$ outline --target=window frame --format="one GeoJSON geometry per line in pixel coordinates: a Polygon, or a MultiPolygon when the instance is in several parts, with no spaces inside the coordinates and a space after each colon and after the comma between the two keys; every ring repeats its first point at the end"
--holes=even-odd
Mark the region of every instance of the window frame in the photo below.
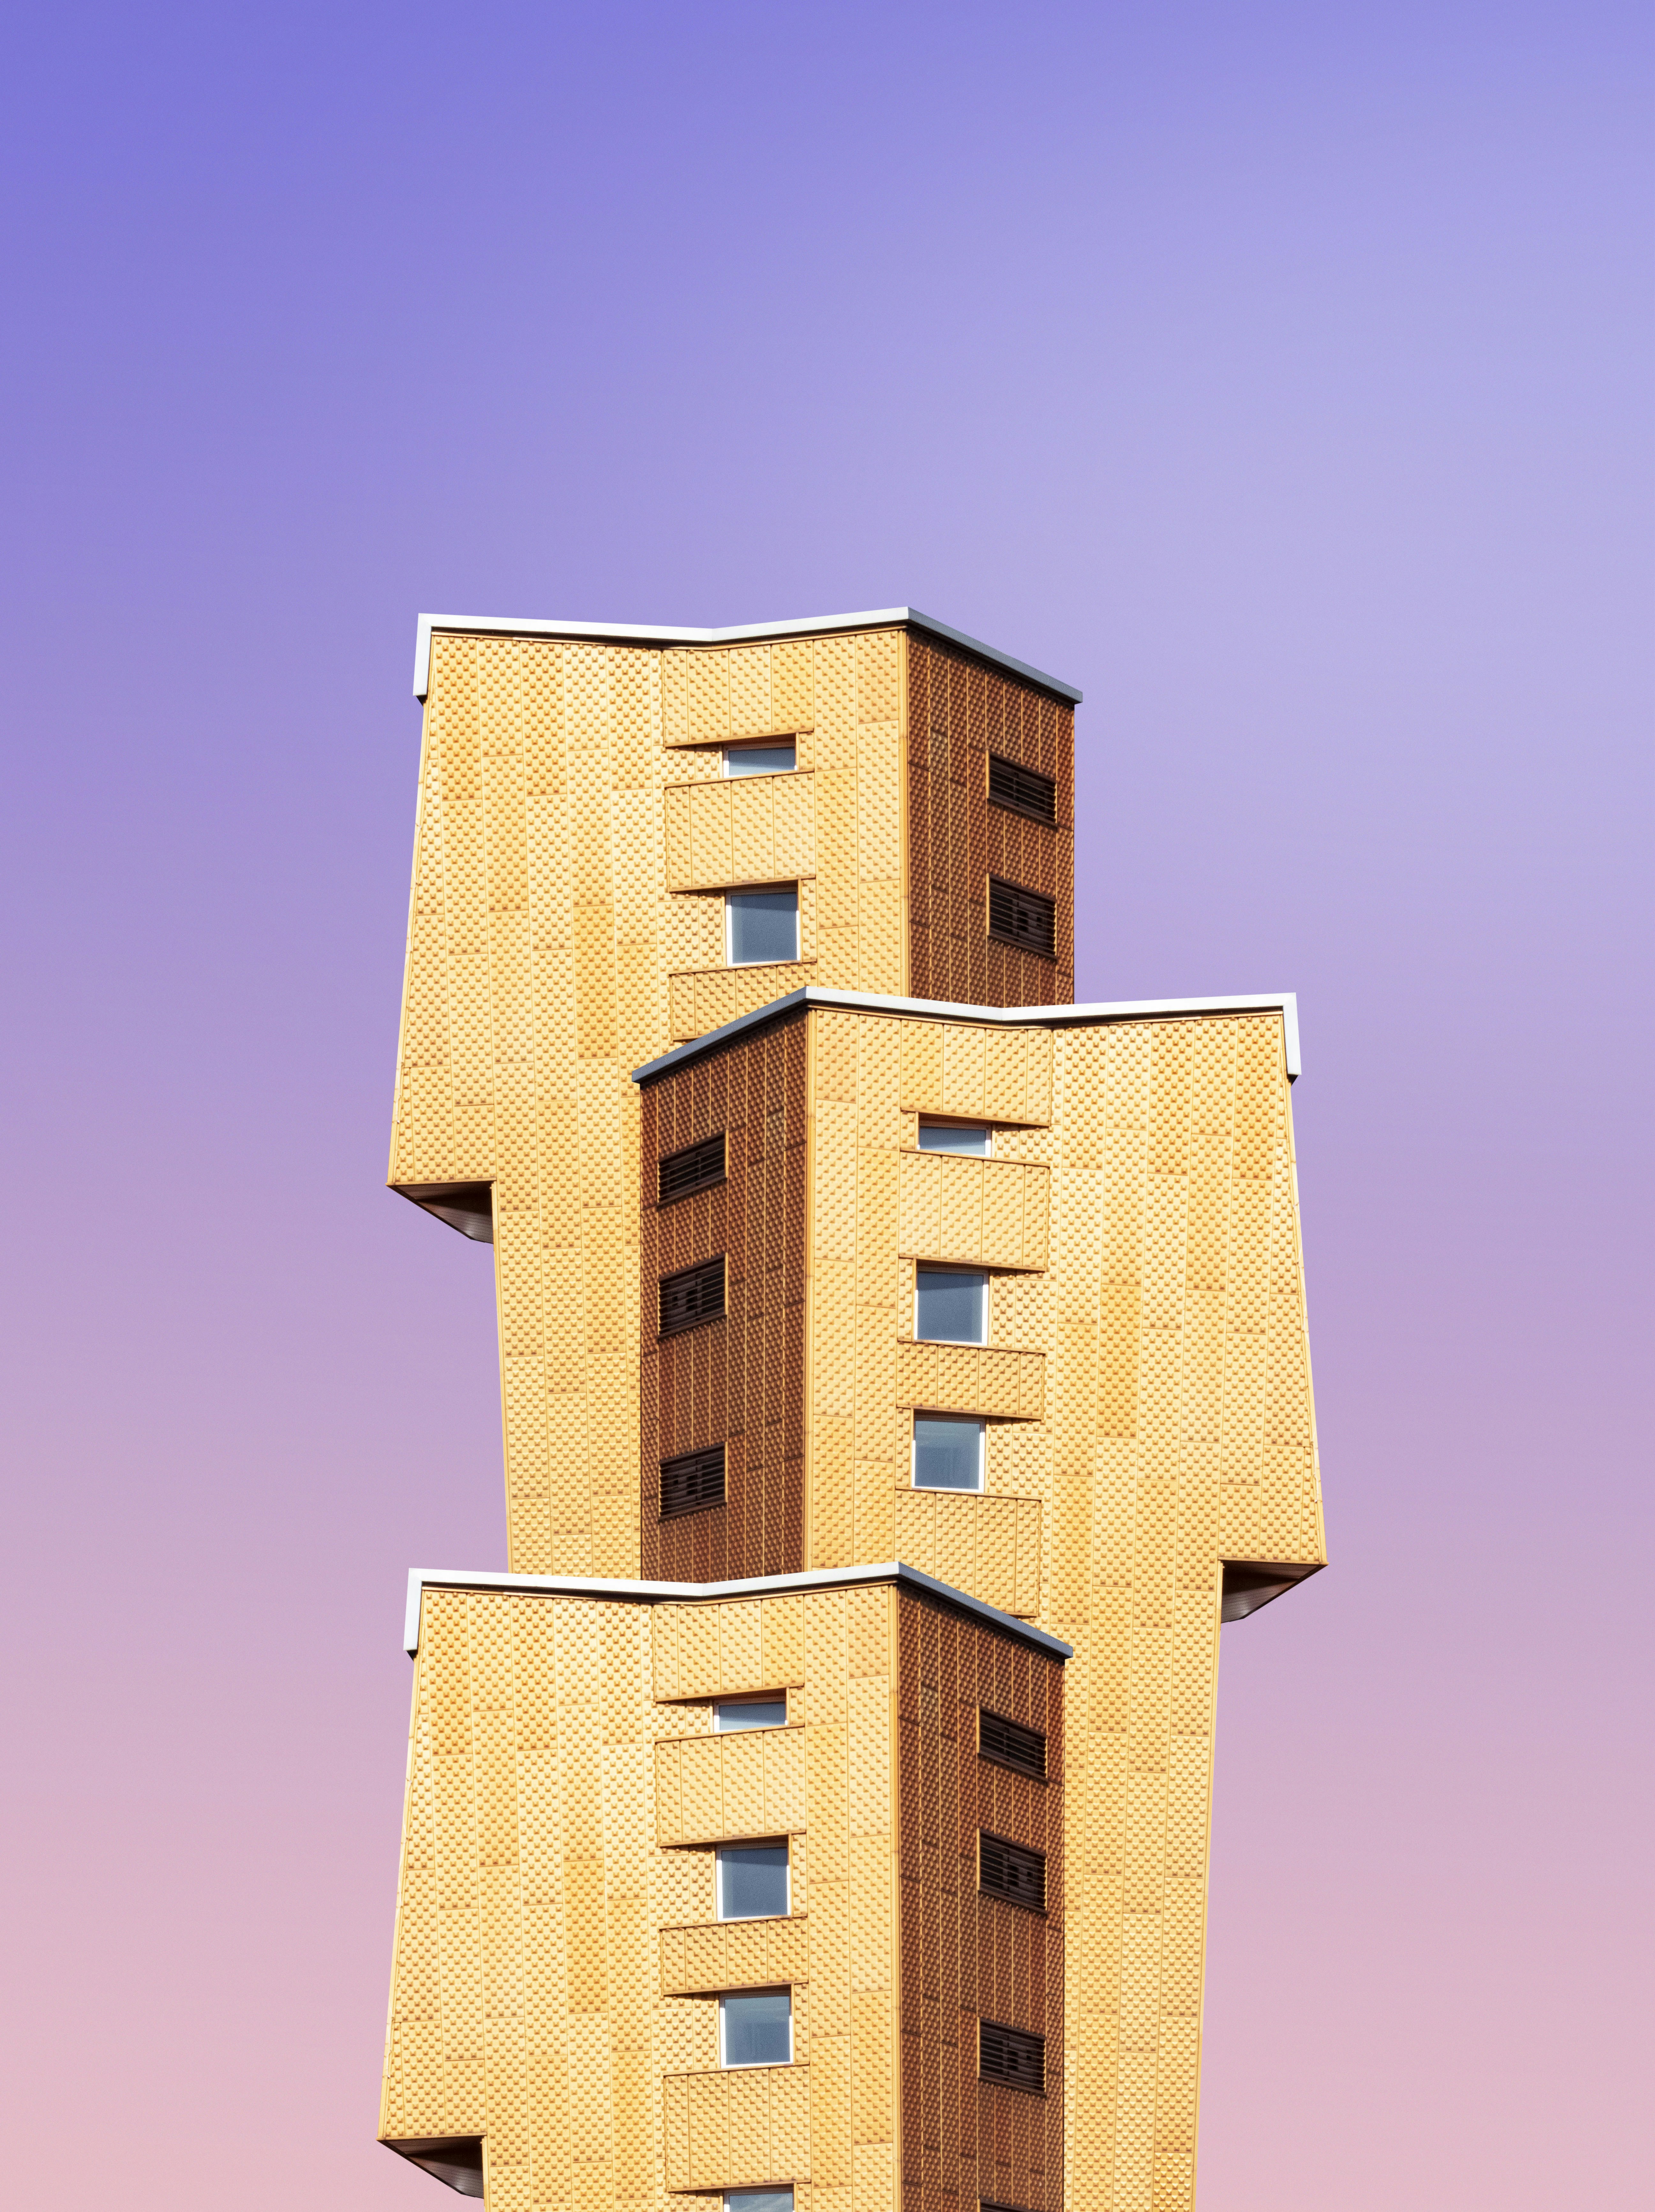
{"type": "Polygon", "coordinates": [[[798,772],[798,738],[796,734],[790,738],[761,738],[745,742],[738,741],[721,746],[721,775],[726,780],[745,780],[745,775],[794,774],[798,772]],[[732,778],[729,763],[733,755],[781,750],[784,744],[794,754],[793,761],[787,769],[767,769],[739,773],[732,778]]]}
{"type": "Polygon", "coordinates": [[[1047,1917],[1047,1878],[1048,1854],[1031,1845],[1019,1844],[988,1829],[978,1830],[978,1893],[1040,1917],[1047,1917]],[[1014,1887],[1002,1887],[988,1878],[984,1868],[996,1853],[1013,1855],[1013,1859],[1031,1861],[1038,1869],[1038,1902],[1018,1893],[1014,1887]]]}
{"type": "Polygon", "coordinates": [[[795,2043],[791,1984],[762,1985],[718,1993],[718,2045],[720,2070],[752,2070],[764,2067],[794,2063],[795,2043]],[[784,1994],[788,2001],[788,2054],[785,2059],[771,2058],[732,2062],[727,2056],[726,2008],[730,2000],[776,1993],[784,1994]]]}
{"type": "Polygon", "coordinates": [[[946,1344],[980,1348],[989,1346],[992,1334],[991,1294],[992,1271],[987,1268],[916,1261],[913,1313],[914,1341],[918,1342],[946,1344]],[[922,1275],[934,1276],[975,1277],[982,1285],[982,1335],[974,1339],[922,1335],[920,1325],[921,1291],[920,1280],[922,1275]]]}
{"type": "Polygon", "coordinates": [[[721,1443],[691,1452],[675,1455],[658,1462],[658,1516],[662,1522],[682,1519],[696,1512],[720,1509],[727,1503],[727,1468],[726,1443],[721,1443]],[[703,1472],[695,1463],[712,1462],[716,1457],[717,1496],[697,1495],[692,1502],[668,1506],[666,1500],[668,1475],[703,1472]]]}
{"type": "Polygon", "coordinates": [[[1044,1732],[989,1708],[978,1706],[977,1755],[1007,1770],[1044,1784],[1049,1780],[1049,1739],[1044,1732]],[[1037,1771],[1031,1758],[1026,1764],[1017,1759],[1014,1750],[990,1748],[984,1741],[983,1723],[985,1718],[999,1723],[1001,1728],[1037,1738],[1040,1747],[1040,1765],[1037,1771]]]}
{"type": "Polygon", "coordinates": [[[988,902],[988,936],[991,940],[1036,957],[1055,962],[1056,957],[1056,901],[1053,896],[994,876],[989,878],[988,902]],[[1046,909],[1050,929],[1050,944],[1042,945],[1009,928],[996,927],[995,913],[996,891],[1006,895],[1014,901],[1026,901],[1046,909]]]}
{"type": "Polygon", "coordinates": [[[985,1158],[993,1157],[994,1124],[955,1121],[936,1117],[919,1116],[916,1133],[916,1149],[934,1157],[985,1158]],[[982,1135],[983,1141],[982,1152],[959,1152],[946,1146],[928,1146],[923,1142],[927,1131],[946,1131],[982,1135]]]}
{"type": "Polygon", "coordinates": [[[927,1495],[968,1497],[986,1494],[986,1437],[988,1423],[984,1417],[964,1415],[918,1407],[913,1409],[910,1420],[910,1488],[927,1495]],[[916,1473],[918,1442],[915,1424],[922,1419],[956,1421],[975,1426],[977,1436],[977,1480],[974,1488],[968,1490],[950,1485],[920,1482],[916,1473]]]}
{"type": "Polygon", "coordinates": [[[788,1693],[784,1687],[778,1691],[759,1692],[712,1699],[713,1734],[751,1733],[763,1728],[788,1726],[788,1693]],[[742,1707],[778,1704],[782,1707],[782,1719],[754,1723],[751,1729],[721,1727],[719,1716],[725,1711],[742,1707]]]}
{"type": "Polygon", "coordinates": [[[1040,2096],[1047,2095],[1045,2067],[1046,2036],[1031,2030],[1019,2029],[979,2016],[978,2079],[1021,2094],[1040,2096]],[[1006,2039],[1008,2046],[1030,2045],[1038,2058],[1039,2086],[1012,2078],[1007,2073],[990,2071],[985,2064],[985,2035],[1006,2039]]]}
{"type": "Polygon", "coordinates": [[[721,1130],[657,1159],[657,1207],[675,1204],[703,1190],[718,1187],[728,1181],[728,1154],[727,1133],[721,1130]],[[703,1172],[698,1178],[669,1191],[666,1187],[666,1172],[679,1162],[693,1160],[697,1155],[710,1155],[713,1146],[718,1146],[716,1172],[703,1172]]]}
{"type": "Polygon", "coordinates": [[[658,1341],[684,1334],[691,1329],[727,1315],[728,1289],[727,1256],[721,1253],[688,1267],[677,1270],[658,1279],[658,1341]],[[666,1302],[669,1286],[689,1281],[691,1278],[706,1275],[715,1267],[719,1272],[719,1303],[717,1307],[699,1310],[685,1318],[668,1323],[666,1317],[666,1302]]]}
{"type": "Polygon", "coordinates": [[[1057,827],[1056,805],[1056,780],[1007,757],[989,752],[985,781],[989,804],[1050,828],[1057,827]],[[1011,772],[1012,780],[1031,779],[1037,786],[1044,786],[1050,810],[1047,811],[1021,798],[995,791],[995,769],[997,765],[1011,772]]]}
{"type": "Polygon", "coordinates": [[[757,1838],[715,1845],[715,1922],[719,1924],[743,1925],[770,1918],[793,1917],[790,1835],[775,1838],[757,1838]],[[727,1851],[778,1846],[785,1851],[786,1903],[781,1913],[751,1914],[730,1914],[724,1910],[723,1861],[727,1851]]]}
{"type": "Polygon", "coordinates": [[[727,888],[723,894],[725,967],[798,964],[801,957],[802,918],[799,882],[795,879],[790,883],[782,882],[727,888]],[[794,951],[781,959],[772,955],[758,960],[736,960],[733,951],[733,902],[745,897],[772,895],[791,889],[794,898],[794,951]]]}

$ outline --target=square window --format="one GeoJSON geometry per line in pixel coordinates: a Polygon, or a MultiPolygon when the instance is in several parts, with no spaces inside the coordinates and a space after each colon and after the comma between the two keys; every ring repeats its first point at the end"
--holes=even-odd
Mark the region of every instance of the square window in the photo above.
{"type": "Polygon", "coordinates": [[[986,1127],[971,1127],[944,1123],[922,1121],[918,1132],[918,1148],[922,1151],[981,1158],[989,1156],[990,1150],[990,1131],[986,1127]]]}
{"type": "Polygon", "coordinates": [[[985,1424],[981,1420],[916,1413],[913,1422],[912,1480],[915,1487],[969,1492],[983,1491],[985,1424]]]}
{"type": "Polygon", "coordinates": [[[790,1988],[727,1993],[719,1998],[721,2064],[727,2068],[791,2063],[793,2053],[790,1988]]]}
{"type": "Polygon", "coordinates": [[[716,1854],[717,1887],[717,1917],[721,1922],[788,1916],[791,1911],[789,1850],[786,1838],[774,1842],[721,1846],[716,1854]]]}
{"type": "Polygon", "coordinates": [[[797,884],[755,891],[732,892],[727,895],[727,958],[729,965],[794,962],[799,958],[799,900],[797,884]]]}
{"type": "Polygon", "coordinates": [[[723,768],[726,777],[745,776],[794,771],[796,765],[796,743],[791,740],[784,743],[726,748],[723,756],[723,768]]]}
{"type": "Polygon", "coordinates": [[[776,1697],[724,1701],[715,1704],[714,1710],[715,1731],[719,1732],[785,1726],[787,1720],[787,1701],[784,1694],[776,1697]]]}
{"type": "Polygon", "coordinates": [[[987,1340],[988,1277],[981,1271],[921,1267],[916,1270],[915,1336],[921,1340],[983,1346],[987,1340]]]}

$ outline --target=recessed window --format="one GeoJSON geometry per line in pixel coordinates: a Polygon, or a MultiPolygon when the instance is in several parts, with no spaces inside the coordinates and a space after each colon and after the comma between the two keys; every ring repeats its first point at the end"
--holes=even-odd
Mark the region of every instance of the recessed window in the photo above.
{"type": "Polygon", "coordinates": [[[1044,1781],[1047,1770],[1046,1737],[1037,1730],[983,1708],[979,1712],[979,1755],[1014,1771],[1044,1781]]]}
{"type": "Polygon", "coordinates": [[[979,1887],[985,1893],[1035,1911],[1044,1911],[1046,1860],[1042,1853],[981,1831],[979,1836],[979,1887]]]}
{"type": "Polygon", "coordinates": [[[724,2212],[794,2212],[794,2195],[792,2187],[727,2191],[723,2198],[724,2212]]]}
{"type": "Polygon", "coordinates": [[[789,1848],[785,1839],[775,1842],[721,1846],[717,1852],[717,1917],[726,1921],[787,1916],[790,1911],[789,1848]]]}
{"type": "Polygon", "coordinates": [[[723,1504],[726,1500],[725,1447],[722,1443],[693,1453],[679,1455],[660,1463],[660,1510],[662,1520],[723,1504]]]}
{"type": "Polygon", "coordinates": [[[981,2078],[1036,2094],[1044,2094],[1044,2037],[983,2021],[979,2022],[979,2071],[981,2078]]]}
{"type": "Polygon", "coordinates": [[[722,1182],[726,1178],[726,1140],[723,1133],[720,1133],[660,1160],[658,1172],[658,1197],[662,1205],[722,1182]]]}
{"type": "Polygon", "coordinates": [[[725,749],[723,756],[724,772],[727,777],[746,776],[794,771],[796,765],[796,744],[793,741],[757,745],[733,746],[725,749]]]}
{"type": "Polygon", "coordinates": [[[727,964],[733,965],[795,962],[799,957],[799,902],[797,884],[753,891],[731,892],[726,897],[727,964]]]}
{"type": "Polygon", "coordinates": [[[793,2049],[790,1988],[725,1994],[719,1999],[721,2064],[727,2068],[791,2063],[793,2049]]]}
{"type": "Polygon", "coordinates": [[[922,1340],[982,1346],[987,1341],[988,1278],[981,1270],[935,1269],[922,1267],[916,1269],[915,1337],[922,1340]]]}
{"type": "Polygon", "coordinates": [[[938,1122],[921,1121],[918,1131],[918,1150],[977,1158],[988,1157],[990,1150],[990,1131],[986,1127],[938,1122]]]}
{"type": "Polygon", "coordinates": [[[787,1722],[787,1700],[784,1693],[779,1696],[721,1701],[714,1705],[715,1732],[726,1732],[785,1726],[787,1722]]]}
{"type": "Polygon", "coordinates": [[[722,1255],[660,1280],[660,1334],[666,1336],[723,1314],[725,1310],[725,1272],[722,1255]]]}
{"type": "Polygon", "coordinates": [[[1054,780],[1006,758],[990,754],[989,761],[989,797],[995,805],[1048,823],[1056,823],[1054,780]]]}
{"type": "Polygon", "coordinates": [[[1055,902],[1051,898],[991,878],[989,886],[989,937],[1050,958],[1055,955],[1055,902]]]}
{"type": "Polygon", "coordinates": [[[914,1487],[978,1492],[983,1488],[984,1424],[982,1420],[916,1413],[913,1421],[913,1482],[914,1487]]]}

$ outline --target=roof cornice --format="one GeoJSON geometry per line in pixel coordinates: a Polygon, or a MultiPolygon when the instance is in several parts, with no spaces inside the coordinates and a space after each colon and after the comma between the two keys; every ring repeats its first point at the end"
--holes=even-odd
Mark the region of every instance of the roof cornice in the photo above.
{"type": "Polygon", "coordinates": [[[807,985],[714,1029],[632,1070],[632,1080],[642,1085],[682,1066],[747,1030],[806,1006],[843,1008],[883,1014],[1001,1026],[1062,1028],[1131,1020],[1278,1011],[1283,1020],[1286,1069],[1290,1082],[1297,1080],[1301,1072],[1295,993],[1281,993],[1004,1008],[840,991],[807,985]]]}
{"type": "Polygon", "coordinates": [[[1007,1613],[904,1563],[895,1561],[721,1582],[691,1583],[442,1570],[410,1570],[404,1645],[411,1657],[418,1651],[422,1591],[427,1588],[510,1594],[557,1595],[654,1604],[784,1595],[794,1593],[893,1583],[944,1601],[1020,1639],[1050,1656],[1066,1661],[1073,1656],[1073,1647],[1025,1620],[1007,1613]]]}
{"type": "Polygon", "coordinates": [[[418,617],[413,695],[423,702],[429,689],[430,641],[433,633],[587,640],[660,647],[678,645],[716,645],[886,628],[910,627],[927,630],[1071,702],[1080,702],[1081,690],[912,607],[894,608],[774,623],[713,629],[571,621],[421,614],[418,617]]]}

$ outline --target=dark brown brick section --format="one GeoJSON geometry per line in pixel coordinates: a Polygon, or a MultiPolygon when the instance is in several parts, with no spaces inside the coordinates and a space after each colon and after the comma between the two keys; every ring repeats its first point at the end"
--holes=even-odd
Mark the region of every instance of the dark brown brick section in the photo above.
{"type": "Polygon", "coordinates": [[[701,1581],[796,1571],[803,1567],[804,1308],[806,1032],[802,1011],[644,1085],[641,1157],[642,1346],[641,1450],[642,1571],[647,1578],[701,1581]],[[726,1315],[662,1341],[655,1337],[660,1279],[721,1252],[726,1255],[726,1315]],[[660,1461],[721,1442],[726,1445],[726,1504],[662,1522],[660,1512],[660,1461]],[[656,1203],[659,1160],[723,1130],[727,1137],[726,1182],[662,1207],[656,1203]]]}
{"type": "Polygon", "coordinates": [[[900,2081],[903,2212],[972,2212],[979,2199],[1039,2212],[1060,2212],[1062,2191],[1063,1865],[1062,1861],[1062,1662],[940,1603],[903,1591],[898,1596],[899,1686],[898,1848],[901,2024],[900,2081]],[[1046,1854],[1048,1910],[1044,1917],[978,1893],[976,1850],[983,1828],[1046,1854]],[[983,2018],[1044,2037],[1047,2094],[1037,2096],[978,2079],[977,2031],[983,2018]],[[1047,1735],[1049,1778],[1044,1784],[978,1758],[976,1714],[983,1705],[1047,1735]]]}
{"type": "Polygon", "coordinates": [[[1074,707],[922,633],[908,632],[908,836],[910,914],[910,994],[915,996],[983,1005],[1068,1004],[1074,1001],[1074,707]],[[1056,902],[1056,957],[1050,960],[988,938],[987,887],[990,875],[1050,897],[1056,902]],[[989,804],[987,763],[993,752],[1052,778],[1056,790],[1055,827],[989,804]]]}

